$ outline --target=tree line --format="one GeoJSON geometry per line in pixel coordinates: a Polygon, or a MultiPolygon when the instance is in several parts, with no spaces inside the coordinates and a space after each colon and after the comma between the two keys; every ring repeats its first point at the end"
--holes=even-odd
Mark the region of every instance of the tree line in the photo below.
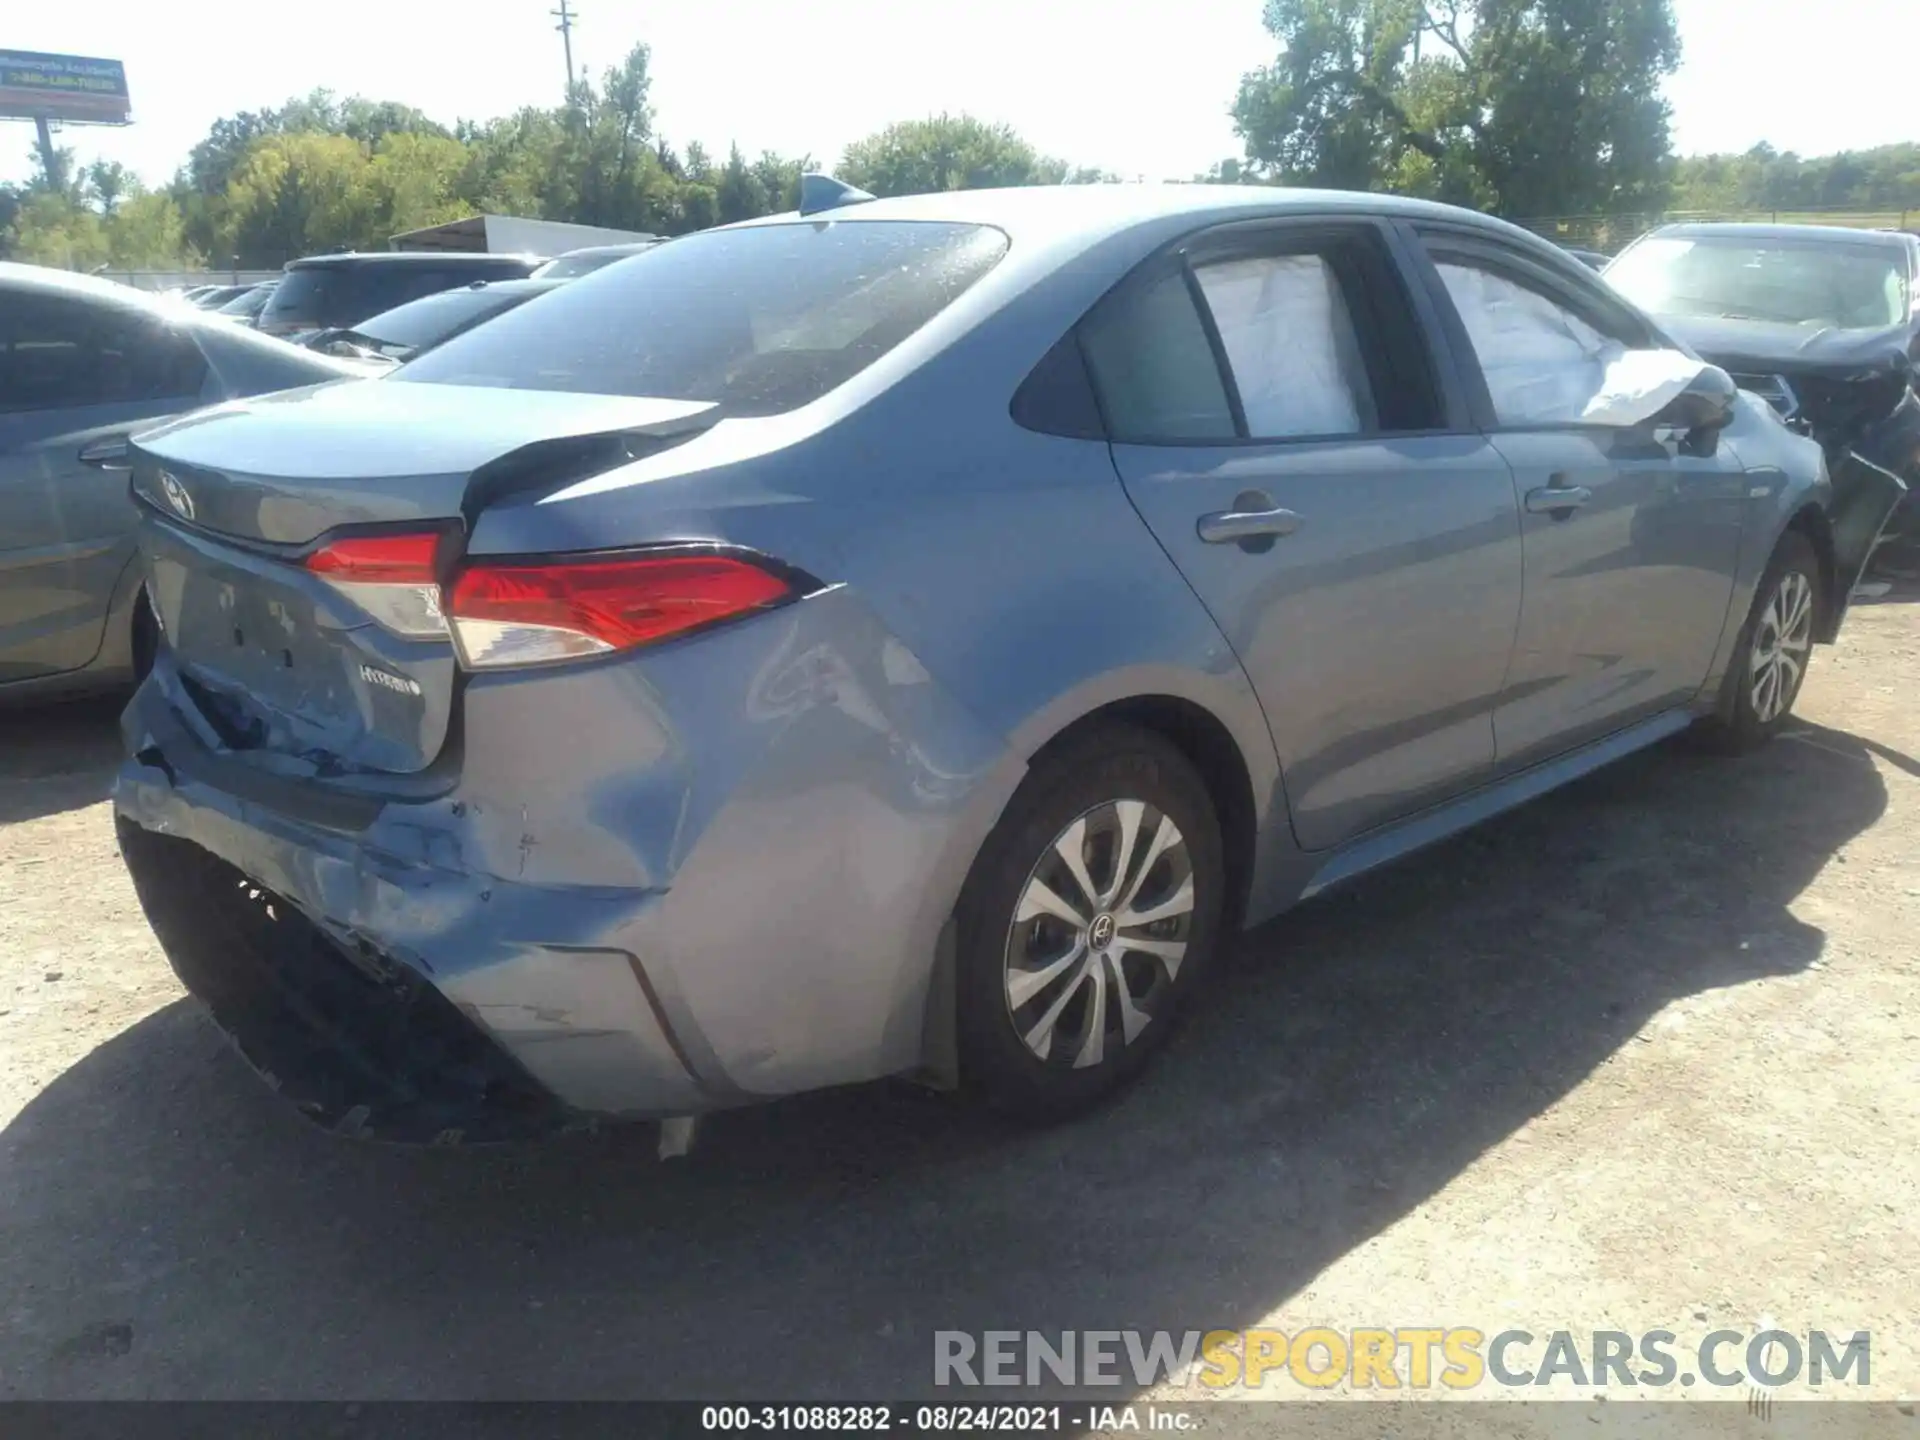
{"type": "MultiPolygon", "coordinates": [[[[1243,151],[1195,180],[1323,186],[1424,195],[1518,218],[1681,211],[1920,210],[1920,143],[1808,159],[1760,145],[1741,155],[1674,156],[1662,85],[1681,55],[1670,0],[1267,0],[1265,21],[1279,48],[1274,61],[1245,75],[1230,106],[1243,151]]],[[[300,254],[385,246],[392,235],[476,213],[505,213],[671,235],[792,208],[811,157],[675,146],[656,124],[648,47],[640,44],[597,81],[578,81],[563,105],[445,127],[407,105],[317,92],[279,107],[217,120],[169,185],[151,190],[117,163],[77,167],[64,151],[23,186],[0,186],[0,254],[79,268],[275,267],[300,254]]],[[[1104,181],[1115,177],[1042,154],[1005,125],[944,115],[892,125],[847,147],[833,172],[880,195],[981,186],[1104,181]]]]}
{"type": "MultiPolygon", "coordinates": [[[[801,173],[815,167],[811,157],[775,153],[711,155],[697,142],[676,146],[658,129],[651,101],[650,50],[639,44],[598,81],[578,80],[564,105],[445,127],[410,106],[318,91],[279,107],[221,118],[194,148],[170,185],[150,190],[117,163],[76,167],[67,153],[22,187],[0,187],[0,255],[85,269],[200,265],[272,268],[303,254],[384,247],[395,234],[479,213],[500,213],[671,235],[794,208],[801,173]]],[[[1093,181],[1110,177],[1041,154],[1009,128],[960,115],[894,124],[847,147],[836,174],[880,193],[986,186],[1093,181]]]]}

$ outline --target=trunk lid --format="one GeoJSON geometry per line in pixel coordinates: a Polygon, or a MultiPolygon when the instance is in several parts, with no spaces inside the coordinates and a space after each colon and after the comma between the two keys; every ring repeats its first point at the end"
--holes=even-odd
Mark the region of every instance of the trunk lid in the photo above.
{"type": "Polygon", "coordinates": [[[417,772],[431,764],[445,744],[457,702],[457,664],[432,583],[365,586],[308,568],[313,555],[351,537],[431,530],[442,533],[441,564],[454,554],[477,512],[496,497],[563,484],[673,443],[713,423],[714,406],[689,402],[370,381],[292,392],[215,408],[138,437],[133,474],[150,597],[166,641],[176,698],[197,715],[204,740],[294,773],[417,772]]]}

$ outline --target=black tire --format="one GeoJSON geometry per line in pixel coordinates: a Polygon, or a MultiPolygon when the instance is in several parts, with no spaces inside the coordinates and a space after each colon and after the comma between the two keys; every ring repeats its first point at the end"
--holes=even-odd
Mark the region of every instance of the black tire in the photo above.
{"type": "Polygon", "coordinates": [[[1752,607],[1739,635],[1714,715],[1700,723],[1700,738],[1713,750],[1731,754],[1746,753],[1764,744],[1788,724],[1811,657],[1813,634],[1817,632],[1825,602],[1824,571],[1812,541],[1796,529],[1784,533],[1755,591],[1752,607]],[[1756,704],[1756,686],[1762,674],[1760,651],[1784,649],[1797,658],[1797,671],[1775,671],[1784,693],[1760,692],[1767,703],[1765,712],[1756,704]],[[1792,606],[1791,593],[1803,589],[1808,607],[1803,626],[1794,625],[1790,645],[1761,643],[1777,638],[1777,600],[1792,606]]]}
{"type": "Polygon", "coordinates": [[[1225,895],[1223,850],[1215,808],[1201,776],[1176,748],[1151,731],[1115,724],[1077,736],[1040,755],[975,861],[956,911],[956,1002],[962,1088],[1001,1113],[1033,1121],[1059,1120],[1089,1108],[1134,1078],[1165,1043],[1210,968],[1219,946],[1225,895]],[[1018,918],[1035,879],[1065,891],[1084,929],[1048,913],[1018,918]],[[1084,903],[1085,892],[1054,843],[1079,823],[1081,870],[1107,908],[1084,903]],[[1081,956],[1043,985],[1036,977],[1068,952],[1081,956]],[[1180,839],[1156,854],[1161,818],[1171,821],[1180,839]],[[1126,874],[1113,874],[1131,822],[1134,837],[1126,874]],[[1162,947],[1153,955],[1126,946],[1127,937],[1162,947]],[[1044,1056],[1023,1037],[1045,1028],[1044,1056]],[[1102,921],[1130,914],[1144,919],[1100,929],[1102,921]],[[1103,932],[1109,939],[1096,955],[1086,942],[1103,932]],[[1191,909],[1182,912],[1184,880],[1191,880],[1191,909]],[[1163,920],[1144,918],[1172,907],[1163,920]]]}

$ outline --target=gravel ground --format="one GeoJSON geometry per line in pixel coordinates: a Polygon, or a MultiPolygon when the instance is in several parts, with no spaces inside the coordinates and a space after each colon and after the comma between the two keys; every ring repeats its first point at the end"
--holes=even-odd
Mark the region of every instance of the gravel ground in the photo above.
{"type": "Polygon", "coordinates": [[[112,706],[51,709],[0,718],[0,1397],[853,1397],[920,1392],[929,1382],[935,1329],[1448,1326],[1576,1331],[1871,1330],[1873,1396],[1920,1390],[1920,1319],[1912,1300],[1920,1231],[1920,945],[1920,602],[1898,595],[1856,611],[1841,647],[1819,654],[1793,735],[1739,762],[1660,748],[1283,918],[1244,939],[1213,1000],[1141,1087],[1103,1114],[1051,1133],[1006,1132],[939,1098],[888,1085],[818,1096],[711,1120],[691,1158],[662,1167],[642,1131],[493,1151],[399,1151],[332,1140],[306,1127],[250,1077],[179,990],[146,928],[116,855],[105,793],[116,750],[112,706]]]}

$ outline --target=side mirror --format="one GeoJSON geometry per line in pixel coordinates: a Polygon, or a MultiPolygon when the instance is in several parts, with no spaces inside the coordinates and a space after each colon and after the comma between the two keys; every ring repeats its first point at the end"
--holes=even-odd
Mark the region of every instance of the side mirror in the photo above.
{"type": "Polygon", "coordinates": [[[1705,365],[1683,389],[1653,419],[1657,430],[1674,432],[1683,453],[1699,456],[1711,456],[1717,447],[1717,436],[1733,419],[1739,389],[1728,373],[1717,366],[1705,365]]]}

